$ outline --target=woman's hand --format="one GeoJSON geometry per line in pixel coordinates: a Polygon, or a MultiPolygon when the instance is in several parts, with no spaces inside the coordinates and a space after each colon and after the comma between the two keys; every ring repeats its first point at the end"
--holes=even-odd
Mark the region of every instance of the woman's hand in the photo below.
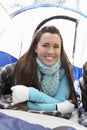
{"type": "Polygon", "coordinates": [[[57,110],[61,112],[62,113],[69,113],[73,112],[75,105],[68,100],[65,101],[61,103],[57,104],[57,110]]]}
{"type": "Polygon", "coordinates": [[[23,85],[17,85],[15,86],[14,86],[11,88],[12,92],[12,103],[15,104],[16,104],[27,101],[29,97],[29,88],[23,85]]]}

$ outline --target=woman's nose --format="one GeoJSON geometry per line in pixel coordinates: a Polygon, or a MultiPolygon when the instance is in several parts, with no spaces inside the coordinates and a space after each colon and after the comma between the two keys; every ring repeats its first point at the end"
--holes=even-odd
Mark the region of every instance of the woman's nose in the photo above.
{"type": "Polygon", "coordinates": [[[48,53],[54,53],[54,50],[51,46],[48,51],[48,53]]]}

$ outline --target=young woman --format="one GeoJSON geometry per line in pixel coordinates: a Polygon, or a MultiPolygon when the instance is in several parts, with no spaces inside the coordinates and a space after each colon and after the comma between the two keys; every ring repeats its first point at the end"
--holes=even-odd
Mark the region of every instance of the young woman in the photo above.
{"type": "Polygon", "coordinates": [[[63,113],[67,113],[72,112],[76,104],[76,96],[73,83],[73,75],[72,66],[67,56],[63,46],[63,40],[61,35],[58,29],[54,26],[46,26],[36,31],[33,36],[31,44],[29,49],[18,61],[14,69],[13,78],[14,76],[14,82],[12,88],[11,86],[12,94],[12,98],[13,104],[16,104],[27,101],[27,105],[28,109],[35,110],[55,111],[55,110],[59,111],[63,113]]]}

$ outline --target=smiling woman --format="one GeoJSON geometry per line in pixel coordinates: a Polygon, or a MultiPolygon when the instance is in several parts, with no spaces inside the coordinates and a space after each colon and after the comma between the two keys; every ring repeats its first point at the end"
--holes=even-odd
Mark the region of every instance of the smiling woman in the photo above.
{"type": "Polygon", "coordinates": [[[51,65],[55,64],[56,60],[57,62],[59,58],[60,59],[61,44],[61,40],[59,36],[57,34],[53,34],[48,32],[46,33],[44,33],[40,39],[39,43],[36,48],[35,51],[36,52],[38,57],[41,61],[41,62],[47,66],[53,66],[51,65]]]}
{"type": "Polygon", "coordinates": [[[74,88],[73,79],[73,73],[72,66],[67,56],[63,46],[63,40],[59,30],[55,26],[51,25],[49,26],[45,26],[35,32],[32,38],[31,44],[27,52],[23,55],[19,59],[15,65],[15,68],[13,69],[12,65],[4,67],[3,72],[1,69],[1,81],[3,81],[3,73],[5,77],[6,80],[7,74],[8,76],[7,70],[11,70],[8,72],[10,72],[9,77],[11,73],[13,78],[14,79],[10,80],[14,82],[10,83],[14,86],[10,86],[12,91],[12,100],[13,104],[18,104],[22,102],[27,102],[26,106],[28,110],[53,111],[58,111],[62,113],[72,113],[74,108],[77,104],[76,96],[74,88]],[[5,69],[5,74],[4,72],[5,69]]]}

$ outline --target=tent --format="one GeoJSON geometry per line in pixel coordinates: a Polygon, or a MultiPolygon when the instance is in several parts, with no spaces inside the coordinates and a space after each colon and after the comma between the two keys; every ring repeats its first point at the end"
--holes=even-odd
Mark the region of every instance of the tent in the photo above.
{"type": "MultiPolygon", "coordinates": [[[[74,76],[75,80],[79,79],[82,75],[82,66],[86,60],[87,58],[86,51],[87,53],[87,43],[86,45],[87,37],[87,16],[81,12],[78,11],[64,6],[60,6],[56,4],[39,4],[37,5],[33,5],[25,7],[14,12],[15,13],[10,14],[10,19],[6,25],[0,36],[0,67],[1,67],[10,63],[16,62],[25,52],[28,49],[31,42],[32,36],[35,31],[45,25],[54,25],[59,28],[60,31],[63,37],[64,43],[64,47],[73,66],[74,72],[74,76]]],[[[0,112],[10,116],[17,117],[28,122],[32,123],[41,124],[49,128],[53,128],[59,126],[65,125],[70,126],[75,126],[73,127],[80,130],[84,129],[85,130],[86,128],[82,126],[75,122],[71,122],[70,120],[67,120],[55,117],[52,117],[44,115],[40,115],[33,113],[28,113],[21,111],[8,110],[4,110],[0,109],[0,112]]],[[[75,116],[78,113],[74,113],[74,121],[76,121],[75,116]]]]}
{"type": "Polygon", "coordinates": [[[77,79],[82,76],[82,67],[87,58],[86,51],[87,53],[87,43],[86,45],[87,39],[87,16],[83,13],[74,9],[65,6],[61,6],[56,4],[52,4],[48,3],[49,4],[40,4],[24,7],[10,14],[10,18],[11,18],[6,28],[0,36],[0,66],[4,66],[5,64],[12,63],[18,60],[20,56],[22,56],[24,53],[29,47],[29,45],[31,41],[32,36],[35,30],[40,28],[45,25],[52,25],[52,24],[59,28],[60,31],[63,37],[64,42],[64,46],[66,51],[73,66],[75,75],[75,79],[77,79]]]}

